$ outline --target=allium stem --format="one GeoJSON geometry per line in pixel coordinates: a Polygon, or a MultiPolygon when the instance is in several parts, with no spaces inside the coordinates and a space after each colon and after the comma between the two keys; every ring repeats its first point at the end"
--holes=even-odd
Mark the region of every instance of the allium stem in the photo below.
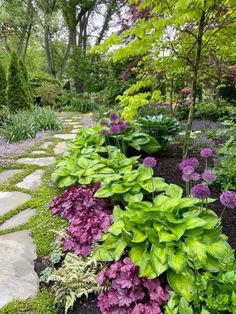
{"type": "Polygon", "coordinates": [[[154,201],[155,194],[154,193],[155,191],[153,177],[152,172],[152,168],[150,168],[151,177],[152,183],[152,197],[154,201]]]}
{"type": "Polygon", "coordinates": [[[226,208],[225,206],[224,208],[221,214],[220,213],[220,218],[222,218],[226,208]]]}

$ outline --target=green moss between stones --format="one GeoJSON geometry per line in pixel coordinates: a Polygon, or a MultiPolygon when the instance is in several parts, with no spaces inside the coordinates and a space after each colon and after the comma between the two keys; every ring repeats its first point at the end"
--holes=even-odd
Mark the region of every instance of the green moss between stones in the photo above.
{"type": "Polygon", "coordinates": [[[29,313],[38,314],[56,314],[57,312],[53,302],[53,298],[47,290],[41,290],[37,296],[37,297],[29,299],[25,301],[20,302],[16,301],[13,301],[8,304],[2,308],[0,310],[0,314],[31,314],[29,313]]]}

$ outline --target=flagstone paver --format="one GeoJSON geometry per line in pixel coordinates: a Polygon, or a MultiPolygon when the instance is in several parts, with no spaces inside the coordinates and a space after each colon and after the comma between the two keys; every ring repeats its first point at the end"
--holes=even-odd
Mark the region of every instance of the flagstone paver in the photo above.
{"type": "Polygon", "coordinates": [[[46,149],[54,142],[48,141],[44,143],[39,147],[42,149],[46,149]]]}
{"type": "Polygon", "coordinates": [[[37,170],[32,173],[24,178],[23,181],[20,182],[16,184],[17,187],[32,190],[37,190],[41,184],[41,180],[43,175],[45,171],[43,170],[37,170]]]}
{"type": "Polygon", "coordinates": [[[26,209],[14,216],[9,219],[0,226],[0,230],[3,230],[16,227],[21,225],[25,223],[35,214],[36,211],[37,210],[28,208],[29,209],[26,209]]]}
{"type": "Polygon", "coordinates": [[[20,169],[13,169],[11,170],[5,170],[0,173],[0,183],[4,183],[6,182],[16,174],[18,174],[22,172],[24,170],[20,169]]]}
{"type": "Polygon", "coordinates": [[[12,192],[0,192],[0,215],[2,215],[11,210],[23,204],[32,198],[31,197],[29,194],[15,191],[10,191],[12,192]]]}
{"type": "Polygon", "coordinates": [[[42,150],[38,150],[36,151],[32,151],[31,154],[36,155],[48,154],[44,151],[42,150]]]}
{"type": "Polygon", "coordinates": [[[57,144],[53,150],[54,152],[54,154],[59,155],[64,153],[68,148],[66,144],[66,142],[61,142],[57,143],[57,144]]]}
{"type": "Polygon", "coordinates": [[[65,140],[73,139],[77,136],[74,134],[56,134],[55,133],[54,138],[64,139],[65,140]]]}
{"type": "Polygon", "coordinates": [[[77,129],[74,129],[70,132],[73,134],[77,134],[79,132],[80,128],[75,128],[77,129]]]}
{"type": "MultiPolygon", "coordinates": [[[[19,300],[24,300],[30,297],[37,295],[39,287],[38,277],[34,270],[34,260],[36,259],[35,246],[28,230],[24,230],[18,232],[10,233],[0,236],[0,308],[14,299],[19,300]]],[[[75,116],[73,119],[69,119],[68,115],[65,113],[60,115],[67,126],[73,127],[71,134],[57,134],[53,135],[45,142],[41,144],[39,149],[31,152],[32,158],[20,158],[15,162],[18,164],[23,164],[36,165],[45,167],[50,166],[55,164],[56,158],[51,156],[45,157],[39,157],[38,154],[46,154],[45,149],[54,144],[53,139],[55,138],[65,140],[55,144],[54,151],[55,155],[63,154],[67,149],[66,141],[75,138],[78,131],[82,127],[82,120],[86,115],[75,116]]],[[[16,208],[31,199],[31,194],[14,191],[0,192],[0,216],[16,208]]],[[[0,230],[4,230],[16,227],[26,223],[35,213],[35,209],[28,208],[10,218],[0,226],[0,230]]],[[[16,186],[24,189],[33,190],[39,187],[45,170],[38,169],[24,178],[22,181],[17,183],[16,186]]],[[[16,174],[23,170],[17,169],[12,170],[5,170],[0,173],[0,183],[4,182],[16,174]]]]}
{"type": "Polygon", "coordinates": [[[34,270],[34,260],[36,259],[35,246],[32,239],[29,234],[28,230],[21,231],[0,236],[0,270],[0,308],[6,304],[14,299],[19,300],[24,300],[30,297],[37,295],[39,287],[38,277],[34,270]]]}
{"type": "Polygon", "coordinates": [[[49,166],[54,165],[56,161],[55,158],[56,157],[38,157],[36,158],[21,158],[16,161],[19,164],[26,164],[42,166],[49,166]]]}

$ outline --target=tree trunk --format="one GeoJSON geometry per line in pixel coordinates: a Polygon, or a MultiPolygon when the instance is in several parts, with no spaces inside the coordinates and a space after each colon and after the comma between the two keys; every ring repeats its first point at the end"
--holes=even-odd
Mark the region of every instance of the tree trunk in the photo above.
{"type": "Polygon", "coordinates": [[[96,45],[99,45],[101,42],[104,36],[106,31],[108,30],[109,24],[110,21],[113,13],[113,7],[115,6],[116,2],[115,0],[112,0],[107,10],[105,18],[103,25],[96,42],[96,45]]]}
{"type": "Polygon", "coordinates": [[[48,74],[53,75],[54,75],[52,59],[51,51],[50,38],[50,27],[47,23],[45,26],[44,34],[45,50],[45,51],[47,63],[47,70],[48,74]]]}
{"type": "Polygon", "coordinates": [[[170,94],[170,108],[171,112],[169,113],[171,113],[171,117],[173,117],[173,111],[174,113],[173,106],[173,99],[174,83],[174,77],[172,74],[171,79],[170,94]]]}
{"type": "Polygon", "coordinates": [[[17,52],[18,56],[21,56],[23,50],[24,44],[25,40],[26,42],[28,37],[29,31],[28,33],[29,26],[32,22],[32,12],[33,8],[32,4],[32,0],[28,0],[27,4],[26,17],[26,21],[23,27],[23,28],[20,39],[17,49],[17,52]]]}
{"type": "MultiPolygon", "coordinates": [[[[188,153],[190,138],[190,136],[192,128],[192,123],[194,118],[195,104],[196,106],[197,90],[198,76],[200,60],[201,60],[202,48],[202,42],[205,24],[205,18],[206,12],[205,9],[202,13],[199,23],[198,28],[197,44],[197,48],[195,56],[195,59],[193,67],[193,71],[192,92],[192,103],[190,107],[188,119],[186,127],[183,150],[183,158],[186,158],[188,153]]],[[[205,8],[206,6],[206,0],[205,1],[205,8]]]]}
{"type": "Polygon", "coordinates": [[[27,35],[26,40],[26,41],[23,54],[22,57],[23,63],[25,60],[25,59],[27,51],[29,44],[29,40],[31,35],[32,27],[32,23],[30,23],[28,27],[27,35]]]}

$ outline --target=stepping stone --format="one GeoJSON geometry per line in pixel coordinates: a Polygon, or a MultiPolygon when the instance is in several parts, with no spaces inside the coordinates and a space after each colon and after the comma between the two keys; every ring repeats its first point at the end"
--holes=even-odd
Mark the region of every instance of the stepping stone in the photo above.
{"type": "Polygon", "coordinates": [[[16,162],[20,164],[26,164],[42,166],[49,166],[54,165],[56,161],[54,157],[39,157],[37,158],[22,158],[17,160],[16,162]]]}
{"type": "Polygon", "coordinates": [[[32,190],[36,190],[40,187],[41,183],[41,180],[43,175],[45,171],[43,170],[37,170],[32,173],[24,178],[23,181],[20,182],[15,185],[20,188],[32,190]]]}
{"type": "Polygon", "coordinates": [[[63,120],[66,122],[73,122],[73,120],[67,119],[63,120]]]}
{"type": "Polygon", "coordinates": [[[46,152],[42,150],[37,150],[39,151],[32,151],[31,154],[36,155],[48,154],[46,152]]]}
{"type": "Polygon", "coordinates": [[[0,192],[0,215],[2,215],[11,210],[14,209],[23,204],[31,199],[31,196],[28,194],[20,192],[14,191],[12,192],[0,192]]]}
{"type": "Polygon", "coordinates": [[[67,151],[68,147],[67,148],[66,142],[60,142],[55,146],[54,150],[53,148],[55,154],[58,155],[62,154],[67,151]]]}
{"type": "Polygon", "coordinates": [[[48,142],[43,143],[40,147],[42,149],[47,149],[53,142],[48,141],[48,142]]]}
{"type": "Polygon", "coordinates": [[[57,138],[67,140],[73,139],[77,136],[74,134],[56,134],[55,133],[54,138],[57,138]]]}
{"type": "Polygon", "coordinates": [[[26,209],[16,215],[12,217],[6,221],[0,226],[0,230],[3,230],[16,227],[26,223],[35,213],[36,211],[37,210],[33,209],[27,208],[29,209],[26,209]]]}
{"type": "Polygon", "coordinates": [[[76,124],[76,126],[80,125],[79,122],[71,122],[67,124],[75,126],[76,124]]]}
{"type": "Polygon", "coordinates": [[[20,173],[24,170],[18,169],[13,169],[11,170],[5,170],[0,173],[0,183],[4,183],[8,181],[10,178],[16,174],[20,173]]]}
{"type": "Polygon", "coordinates": [[[70,132],[73,134],[77,134],[79,132],[80,128],[76,128],[78,129],[74,129],[70,132]]]}
{"type": "Polygon", "coordinates": [[[0,307],[2,307],[14,299],[22,301],[30,297],[33,297],[37,295],[39,288],[39,282],[38,277],[34,269],[34,261],[37,257],[35,250],[35,246],[33,243],[33,239],[30,237],[28,229],[21,231],[0,236],[0,270],[1,268],[0,277],[0,307]]]}

